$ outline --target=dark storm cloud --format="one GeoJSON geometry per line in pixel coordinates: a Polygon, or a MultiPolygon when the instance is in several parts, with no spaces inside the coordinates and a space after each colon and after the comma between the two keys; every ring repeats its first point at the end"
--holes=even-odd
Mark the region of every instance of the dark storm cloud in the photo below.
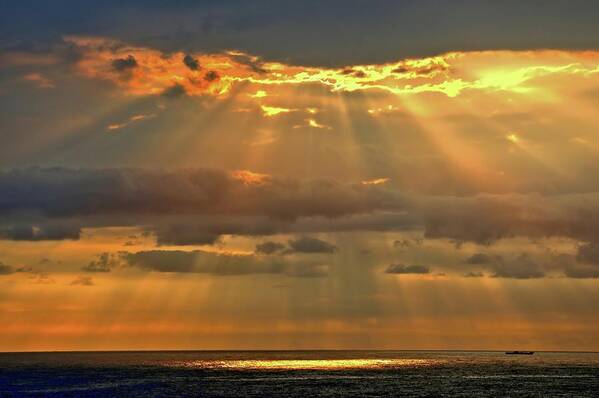
{"type": "MultiPolygon", "coordinates": [[[[155,235],[159,244],[208,244],[216,242],[220,234],[271,235],[283,233],[303,234],[344,231],[422,231],[427,239],[450,239],[457,243],[467,242],[488,245],[500,239],[521,236],[536,238],[559,236],[585,241],[599,241],[599,194],[554,195],[520,194],[457,196],[432,196],[402,193],[390,187],[342,182],[330,179],[303,180],[271,177],[257,183],[248,183],[224,171],[200,169],[176,170],[109,169],[95,170],[54,168],[50,169],[33,168],[0,172],[0,236],[5,239],[26,240],[78,239],[82,227],[117,226],[142,226],[155,235]]],[[[312,250],[332,251],[332,245],[302,238],[289,242],[290,250],[300,252],[312,250]]],[[[580,257],[590,258],[589,250],[582,246],[580,257]]]]}
{"type": "Polygon", "coordinates": [[[261,254],[273,254],[279,252],[280,252],[286,248],[284,244],[276,242],[268,241],[256,245],[255,250],[256,253],[261,254]]]}
{"type": "Polygon", "coordinates": [[[220,233],[212,231],[206,231],[204,227],[200,225],[178,224],[173,225],[161,225],[154,228],[154,232],[156,239],[158,245],[211,245],[217,242],[220,238],[220,233]]]}
{"type": "Polygon", "coordinates": [[[199,70],[200,66],[199,61],[187,53],[183,59],[183,62],[190,70],[195,71],[199,70]]]}
{"type": "Polygon", "coordinates": [[[297,64],[342,65],[362,63],[378,63],[405,57],[416,57],[456,50],[554,48],[599,48],[599,27],[596,22],[599,12],[598,2],[582,0],[561,1],[473,0],[458,0],[447,2],[432,0],[408,1],[369,1],[347,0],[286,2],[276,1],[246,2],[242,1],[164,2],[139,0],[90,2],[75,1],[45,2],[22,1],[0,2],[0,25],[4,42],[58,40],[62,34],[98,35],[117,38],[138,44],[159,47],[164,51],[207,52],[237,49],[271,59],[286,60],[297,64]]]}
{"type": "Polygon", "coordinates": [[[385,273],[392,274],[430,274],[430,268],[425,266],[419,265],[411,265],[395,264],[391,264],[385,269],[385,273]]]}
{"type": "Polygon", "coordinates": [[[122,58],[116,59],[111,62],[112,68],[118,71],[127,71],[135,68],[139,66],[136,60],[132,55],[128,55],[126,58],[122,58]]]}
{"type": "Polygon", "coordinates": [[[267,182],[256,184],[247,184],[222,171],[205,169],[170,171],[127,169],[84,170],[59,168],[45,169],[29,169],[0,172],[0,217],[15,216],[26,213],[44,216],[55,220],[62,217],[112,215],[173,215],[189,213],[213,215],[263,215],[282,220],[293,220],[303,216],[321,216],[331,217],[370,212],[377,209],[398,208],[402,205],[401,196],[396,193],[360,184],[348,184],[326,179],[306,181],[272,178],[267,182]]]}
{"type": "Polygon", "coordinates": [[[0,223],[0,238],[21,241],[32,241],[55,240],[78,240],[80,236],[81,230],[78,226],[61,223],[51,223],[46,225],[40,224],[34,225],[20,224],[3,227],[0,223]]]}
{"type": "Polygon", "coordinates": [[[297,239],[293,239],[288,241],[290,251],[297,253],[334,253],[337,249],[337,247],[325,241],[315,238],[304,236],[297,239]]]}
{"type": "Polygon", "coordinates": [[[265,259],[250,255],[241,255],[214,253],[198,250],[191,251],[165,250],[153,250],[133,253],[122,253],[121,257],[128,266],[135,267],[148,271],[171,273],[191,273],[221,275],[280,274],[297,277],[314,277],[326,275],[327,267],[322,265],[310,263],[291,263],[283,262],[279,259],[265,259]]]}

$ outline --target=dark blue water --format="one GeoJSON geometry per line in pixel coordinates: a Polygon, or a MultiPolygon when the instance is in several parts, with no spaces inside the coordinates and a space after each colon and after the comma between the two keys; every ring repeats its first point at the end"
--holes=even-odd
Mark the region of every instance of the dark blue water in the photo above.
{"type": "Polygon", "coordinates": [[[537,353],[531,356],[510,356],[497,352],[351,351],[188,351],[184,352],[89,352],[67,353],[0,353],[0,397],[40,396],[47,397],[111,397],[116,396],[139,397],[187,396],[206,397],[345,397],[350,396],[461,397],[599,397],[599,354],[587,353],[537,353]]]}

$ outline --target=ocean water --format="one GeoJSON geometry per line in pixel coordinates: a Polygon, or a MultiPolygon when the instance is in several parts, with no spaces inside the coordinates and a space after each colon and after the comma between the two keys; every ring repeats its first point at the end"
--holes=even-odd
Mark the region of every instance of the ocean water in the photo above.
{"type": "Polygon", "coordinates": [[[0,397],[38,396],[43,397],[274,397],[376,397],[381,396],[428,397],[599,397],[599,353],[561,353],[541,352],[531,356],[512,356],[499,352],[402,351],[162,351],[158,352],[74,352],[52,353],[0,353],[0,397]]]}

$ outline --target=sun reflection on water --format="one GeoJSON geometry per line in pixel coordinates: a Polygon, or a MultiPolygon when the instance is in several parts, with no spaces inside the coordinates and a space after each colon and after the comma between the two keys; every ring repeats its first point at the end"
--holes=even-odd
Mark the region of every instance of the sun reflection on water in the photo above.
{"type": "Polygon", "coordinates": [[[312,369],[316,370],[355,369],[365,369],[390,368],[408,366],[421,366],[432,365],[438,361],[427,359],[274,359],[252,360],[249,359],[245,360],[205,361],[189,361],[182,365],[189,367],[194,367],[218,369],[248,369],[297,370],[312,369]]]}

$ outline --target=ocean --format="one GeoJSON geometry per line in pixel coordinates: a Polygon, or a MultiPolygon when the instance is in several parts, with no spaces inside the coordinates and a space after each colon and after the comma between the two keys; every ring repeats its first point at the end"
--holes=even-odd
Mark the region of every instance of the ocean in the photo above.
{"type": "Polygon", "coordinates": [[[599,353],[572,353],[538,352],[533,355],[507,355],[501,352],[429,351],[161,351],[157,352],[86,352],[0,353],[0,397],[38,396],[43,397],[337,397],[369,397],[390,396],[413,397],[599,397],[599,353]]]}

